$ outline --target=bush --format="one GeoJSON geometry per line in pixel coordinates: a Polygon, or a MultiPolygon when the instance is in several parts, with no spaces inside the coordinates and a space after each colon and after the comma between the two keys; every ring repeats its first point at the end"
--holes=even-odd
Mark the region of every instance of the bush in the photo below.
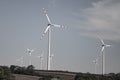
{"type": "Polygon", "coordinates": [[[4,71],[2,67],[0,67],[0,76],[1,78],[4,74],[4,71]]]}
{"type": "Polygon", "coordinates": [[[29,65],[27,68],[28,71],[30,72],[34,72],[34,66],[33,65],[29,65]]]}
{"type": "Polygon", "coordinates": [[[0,80],[15,80],[15,77],[12,76],[11,72],[9,67],[5,66],[0,66],[0,80]]]}
{"type": "Polygon", "coordinates": [[[34,66],[32,65],[27,66],[29,67],[23,67],[12,65],[10,67],[11,72],[16,74],[20,74],[31,75],[39,75],[35,73],[34,70],[34,66]]]}

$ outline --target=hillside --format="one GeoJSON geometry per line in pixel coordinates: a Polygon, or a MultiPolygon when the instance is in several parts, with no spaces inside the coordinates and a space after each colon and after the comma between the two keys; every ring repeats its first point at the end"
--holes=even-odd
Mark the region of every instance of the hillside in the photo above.
{"type": "Polygon", "coordinates": [[[70,74],[70,72],[58,71],[53,71],[39,70],[34,71],[40,75],[36,76],[27,75],[17,74],[13,74],[14,77],[15,75],[15,80],[42,80],[46,79],[44,80],[74,80],[74,79],[76,75],[76,74],[71,72],[70,74]],[[38,76],[39,76],[39,77],[38,78],[38,76]],[[40,79],[40,78],[41,78],[42,79],[40,79]],[[44,79],[43,79],[43,78],[44,78],[44,79]]]}
{"type": "Polygon", "coordinates": [[[27,75],[15,74],[12,75],[15,76],[15,80],[39,80],[40,77],[27,75]]]}
{"type": "Polygon", "coordinates": [[[41,76],[49,77],[52,78],[56,78],[60,80],[74,80],[75,77],[77,73],[64,71],[56,71],[48,70],[50,71],[44,70],[35,70],[35,72],[39,74],[41,76]]]}
{"type": "Polygon", "coordinates": [[[49,70],[37,70],[33,68],[35,67],[31,65],[27,67],[21,67],[13,65],[11,66],[10,67],[10,68],[6,66],[0,66],[0,80],[120,80],[120,73],[111,73],[103,75],[99,74],[83,73],[72,72],[66,71],[49,70]]]}
{"type": "Polygon", "coordinates": [[[77,73],[73,72],[61,71],[54,71],[40,70],[35,70],[35,73],[37,73],[37,76],[29,75],[14,74],[13,75],[15,76],[15,80],[120,80],[120,73],[116,74],[112,73],[104,75],[105,76],[101,75],[86,73],[77,73]]]}

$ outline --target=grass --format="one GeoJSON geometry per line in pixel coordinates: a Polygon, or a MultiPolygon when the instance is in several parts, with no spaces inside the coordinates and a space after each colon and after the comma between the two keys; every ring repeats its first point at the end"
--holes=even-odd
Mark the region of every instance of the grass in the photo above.
{"type": "Polygon", "coordinates": [[[14,77],[15,75],[15,80],[39,80],[40,77],[27,75],[23,75],[17,74],[13,74],[14,77]]]}

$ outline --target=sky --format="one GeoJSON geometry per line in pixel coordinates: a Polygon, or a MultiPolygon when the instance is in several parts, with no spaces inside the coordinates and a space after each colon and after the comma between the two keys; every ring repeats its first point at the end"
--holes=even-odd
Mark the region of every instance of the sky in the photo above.
{"type": "MultiPolygon", "coordinates": [[[[87,72],[94,73],[95,71],[95,65],[92,61],[99,56],[101,51],[101,44],[102,44],[99,38],[103,39],[105,43],[111,45],[111,47],[107,48],[105,48],[105,72],[108,73],[115,72],[113,73],[118,73],[120,69],[120,57],[119,59],[120,53],[120,25],[120,8],[119,10],[120,4],[120,0],[0,0],[0,65],[8,65],[6,66],[14,65],[18,65],[22,64],[17,60],[23,57],[23,66],[28,66],[30,57],[28,53],[27,52],[27,48],[34,49],[34,51],[32,54],[31,61],[32,59],[32,65],[34,65],[36,69],[40,69],[40,59],[36,57],[40,55],[43,53],[43,69],[46,70],[47,61],[48,41],[48,34],[47,32],[41,41],[40,38],[45,30],[47,26],[48,22],[46,17],[43,12],[43,8],[45,8],[52,23],[57,24],[59,24],[65,26],[64,28],[56,28],[52,27],[51,40],[51,54],[55,55],[51,58],[51,70],[60,70],[86,73],[87,72]]],[[[101,74],[102,70],[101,62],[101,58],[99,57],[96,73],[101,74]]]]}

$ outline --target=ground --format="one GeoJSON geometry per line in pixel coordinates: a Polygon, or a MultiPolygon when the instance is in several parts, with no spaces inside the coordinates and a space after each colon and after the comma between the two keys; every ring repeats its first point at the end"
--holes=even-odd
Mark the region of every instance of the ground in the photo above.
{"type": "Polygon", "coordinates": [[[39,80],[40,77],[34,76],[25,75],[13,74],[15,76],[15,80],[39,80]]]}

